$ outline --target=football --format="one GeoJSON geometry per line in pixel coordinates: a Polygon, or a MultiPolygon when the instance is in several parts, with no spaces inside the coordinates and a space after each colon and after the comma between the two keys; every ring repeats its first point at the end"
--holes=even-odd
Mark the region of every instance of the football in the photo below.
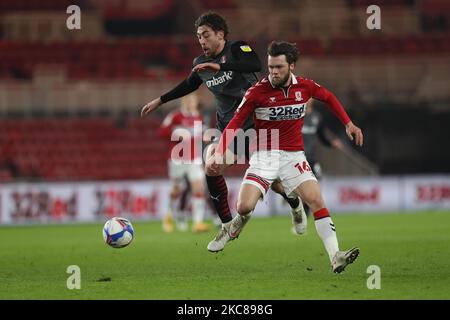
{"type": "Polygon", "coordinates": [[[103,228],[103,236],[105,243],[114,248],[121,248],[125,247],[131,243],[134,237],[134,230],[131,222],[127,219],[119,217],[114,217],[106,222],[103,228]]]}

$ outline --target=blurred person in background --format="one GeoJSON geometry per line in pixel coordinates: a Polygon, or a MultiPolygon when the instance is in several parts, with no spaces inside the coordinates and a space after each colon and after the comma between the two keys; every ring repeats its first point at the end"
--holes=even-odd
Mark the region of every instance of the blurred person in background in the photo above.
{"type": "MultiPolygon", "coordinates": [[[[208,12],[201,15],[195,22],[196,35],[204,53],[194,59],[192,71],[186,79],[173,89],[148,103],[141,109],[141,116],[147,115],[166,102],[182,97],[198,89],[203,82],[213,94],[217,105],[216,111],[217,129],[222,132],[232,118],[235,111],[241,102],[246,91],[258,81],[255,72],[261,71],[261,62],[254,50],[245,41],[232,41],[227,39],[228,27],[223,17],[213,12],[208,12]]],[[[211,252],[220,252],[230,239],[228,232],[229,227],[233,218],[228,203],[228,189],[223,174],[226,168],[232,165],[233,161],[228,161],[216,170],[210,170],[214,160],[215,142],[208,147],[205,166],[207,186],[216,211],[222,222],[222,228],[213,240],[209,242],[207,249],[211,252]]],[[[291,213],[301,233],[306,229],[306,216],[300,198],[296,196],[289,198],[284,192],[283,187],[275,182],[273,190],[281,195],[289,204],[291,208],[291,213]]],[[[243,157],[249,158],[249,145],[246,143],[244,154],[238,154],[237,150],[228,152],[235,161],[236,157],[243,157]]],[[[250,116],[243,125],[244,130],[253,128],[253,121],[250,116]]],[[[236,215],[235,219],[242,219],[241,215],[236,215]]],[[[237,142],[233,145],[237,148],[237,142]]]]}
{"type": "Polygon", "coordinates": [[[168,163],[168,172],[172,185],[169,200],[169,207],[163,219],[163,229],[167,232],[172,232],[174,227],[173,219],[175,221],[175,225],[179,231],[187,231],[188,227],[187,220],[187,195],[183,190],[185,181],[189,184],[188,190],[193,194],[191,198],[192,208],[192,232],[204,232],[209,230],[209,225],[204,222],[205,210],[205,200],[204,171],[200,152],[196,152],[195,147],[196,143],[201,145],[202,132],[195,133],[193,125],[202,123],[202,118],[199,109],[199,100],[197,94],[192,93],[181,98],[181,106],[179,110],[176,110],[168,114],[160,126],[159,132],[161,136],[170,140],[170,149],[168,163]],[[178,154],[174,148],[180,141],[176,139],[182,139],[191,146],[190,154],[184,154],[182,149],[178,154]]]}

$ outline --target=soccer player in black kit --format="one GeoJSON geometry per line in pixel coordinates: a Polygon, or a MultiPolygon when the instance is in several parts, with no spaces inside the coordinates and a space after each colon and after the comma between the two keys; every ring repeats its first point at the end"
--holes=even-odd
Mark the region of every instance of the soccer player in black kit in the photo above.
{"type": "MultiPolygon", "coordinates": [[[[151,101],[142,108],[141,116],[145,116],[164,103],[184,96],[198,89],[203,82],[213,94],[217,105],[216,111],[217,127],[221,132],[228,125],[248,88],[257,82],[256,72],[261,71],[261,62],[257,55],[249,45],[243,41],[231,41],[226,39],[228,32],[226,21],[219,15],[213,12],[208,12],[201,15],[195,22],[197,37],[204,53],[194,59],[192,71],[188,77],[173,89],[159,97],[151,101]]],[[[209,166],[214,162],[214,155],[216,144],[212,144],[208,147],[205,168],[207,185],[215,208],[222,222],[222,228],[214,239],[209,243],[207,248],[211,252],[222,251],[226,243],[235,238],[228,233],[230,224],[239,225],[245,225],[249,219],[244,220],[240,215],[236,215],[233,220],[228,203],[228,190],[222,173],[230,164],[222,164],[219,169],[213,169],[209,166]]],[[[281,185],[275,183],[272,189],[284,197],[291,207],[292,220],[297,233],[302,235],[306,230],[307,219],[300,198],[287,198],[281,185]]],[[[244,124],[243,129],[253,128],[253,121],[250,116],[244,124]]]]}

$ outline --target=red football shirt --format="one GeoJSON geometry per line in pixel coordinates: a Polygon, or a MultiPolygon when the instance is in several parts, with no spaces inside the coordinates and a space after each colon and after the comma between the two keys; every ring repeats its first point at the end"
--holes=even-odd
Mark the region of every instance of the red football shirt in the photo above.
{"type": "Polygon", "coordinates": [[[268,77],[262,79],[247,91],[240,105],[237,109],[232,120],[229,123],[221,137],[218,150],[219,154],[223,154],[223,150],[227,148],[236,134],[236,130],[241,127],[252,112],[256,130],[258,149],[296,151],[304,151],[302,131],[307,100],[314,98],[325,102],[328,106],[337,116],[345,126],[351,120],[335,96],[328,90],[311,80],[292,75],[292,80],[290,85],[285,88],[274,87],[271,83],[268,77]],[[264,142],[266,138],[262,136],[267,136],[267,143],[264,142]]]}
{"type": "Polygon", "coordinates": [[[172,155],[172,151],[175,146],[181,142],[179,141],[174,141],[170,140],[169,147],[170,145],[168,159],[171,159],[171,156],[175,156],[179,160],[184,160],[184,161],[197,159],[201,159],[202,132],[195,132],[194,128],[195,122],[199,122],[201,125],[202,118],[200,114],[191,114],[178,110],[168,114],[159,128],[159,134],[163,137],[171,139],[173,131],[180,128],[184,129],[184,133],[189,134],[191,140],[187,141],[183,141],[183,145],[187,145],[190,146],[190,153],[186,155],[182,150],[176,154],[172,155]],[[199,147],[195,148],[196,143],[199,147]]]}

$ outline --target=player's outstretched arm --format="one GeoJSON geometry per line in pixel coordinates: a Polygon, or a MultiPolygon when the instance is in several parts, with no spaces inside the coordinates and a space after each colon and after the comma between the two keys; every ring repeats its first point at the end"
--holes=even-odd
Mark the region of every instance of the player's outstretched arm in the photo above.
{"type": "Polygon", "coordinates": [[[322,87],[315,82],[311,80],[307,80],[308,85],[309,84],[313,97],[318,99],[326,103],[327,105],[335,114],[345,126],[346,130],[346,133],[351,141],[354,140],[353,136],[355,136],[355,141],[356,145],[361,146],[363,145],[363,136],[362,132],[360,128],[353,124],[343,107],[335,96],[335,95],[323,87],[322,87]]]}
{"type": "Polygon", "coordinates": [[[355,141],[356,145],[361,146],[363,145],[363,135],[361,129],[352,123],[352,121],[348,122],[345,127],[346,128],[346,132],[350,140],[353,141],[353,136],[355,136],[355,141]]]}
{"type": "Polygon", "coordinates": [[[162,106],[162,102],[160,98],[156,98],[148,103],[142,108],[141,113],[141,117],[143,117],[147,115],[158,108],[161,104],[162,106]]]}
{"type": "Polygon", "coordinates": [[[144,106],[141,111],[141,116],[143,117],[155,110],[161,105],[172,100],[174,100],[184,96],[198,89],[202,82],[196,73],[191,72],[188,78],[184,80],[180,83],[174,88],[160,97],[151,101],[144,106]]]}

